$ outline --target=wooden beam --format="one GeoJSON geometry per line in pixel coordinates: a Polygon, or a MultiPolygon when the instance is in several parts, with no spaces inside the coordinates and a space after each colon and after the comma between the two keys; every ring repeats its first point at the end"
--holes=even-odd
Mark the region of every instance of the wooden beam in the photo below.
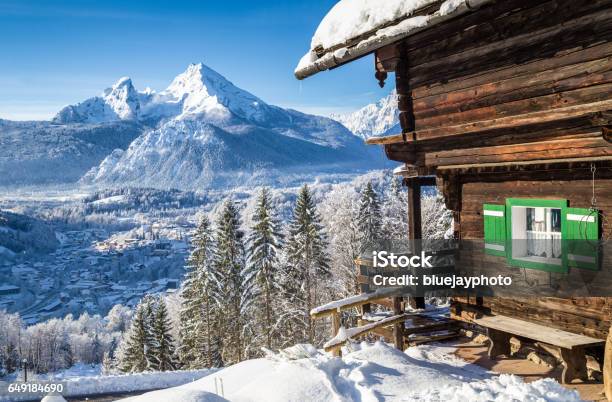
{"type": "Polygon", "coordinates": [[[459,165],[489,163],[512,162],[536,160],[589,157],[612,156],[612,146],[600,136],[590,138],[566,139],[509,145],[474,148],[456,149],[429,153],[425,154],[425,163],[429,166],[459,165]]]}
{"type": "Polygon", "coordinates": [[[527,79],[535,74],[570,65],[587,62],[607,57],[608,55],[612,54],[612,44],[610,41],[584,49],[580,47],[548,58],[538,59],[517,65],[508,66],[504,68],[485,72],[471,77],[465,77],[461,79],[450,82],[443,82],[429,86],[421,86],[413,89],[414,100],[418,99],[436,96],[452,92],[456,92],[484,85],[488,83],[496,83],[506,80],[510,80],[516,77],[523,77],[527,79]]]}
{"type": "MultiPolygon", "coordinates": [[[[350,340],[374,331],[376,328],[392,326],[398,323],[402,323],[408,318],[408,314],[401,314],[388,317],[380,321],[364,325],[364,326],[348,329],[351,331],[350,340]]],[[[331,341],[327,342],[324,346],[324,350],[329,352],[334,350],[340,348],[346,343],[348,339],[342,339],[344,340],[331,341]]]]}
{"type": "Polygon", "coordinates": [[[408,58],[405,53],[400,55],[400,58],[398,59],[395,71],[396,85],[396,90],[398,99],[399,119],[402,130],[402,133],[411,132],[415,130],[415,121],[412,97],[412,92],[409,81],[409,67],[408,58]]]}
{"type": "MultiPolygon", "coordinates": [[[[417,141],[476,133],[483,133],[489,131],[515,128],[519,127],[566,120],[588,116],[595,116],[597,112],[604,112],[612,109],[612,99],[550,110],[546,110],[512,116],[503,117],[457,125],[419,130],[414,131],[412,136],[417,141]]],[[[390,136],[371,138],[366,139],[366,143],[371,144],[390,144],[406,142],[411,136],[405,133],[390,136]]]]}
{"type": "Polygon", "coordinates": [[[558,164],[582,163],[605,162],[612,162],[612,157],[608,156],[601,157],[581,158],[552,159],[548,160],[518,161],[514,162],[494,163],[468,164],[464,165],[456,165],[442,166],[437,169],[442,172],[446,170],[464,170],[476,168],[479,169],[485,169],[501,167],[538,165],[547,166],[558,164]]]}
{"type": "Polygon", "coordinates": [[[416,118],[418,119],[460,112],[468,110],[552,94],[605,83],[610,81],[610,71],[612,67],[612,56],[560,67],[538,72],[530,72],[523,75],[500,79],[490,75],[491,82],[485,82],[476,86],[421,98],[414,101],[414,107],[416,118]]]}
{"type": "Polygon", "coordinates": [[[377,302],[385,303],[385,300],[390,297],[401,296],[405,290],[401,288],[382,288],[367,294],[362,294],[335,301],[313,309],[310,313],[311,317],[316,318],[321,318],[333,314],[338,311],[350,309],[354,307],[358,307],[365,304],[372,303],[379,303],[377,302]]]}
{"type": "MultiPolygon", "coordinates": [[[[420,178],[409,178],[404,181],[408,189],[408,223],[409,229],[408,237],[415,245],[422,239],[421,192],[421,183],[420,178]]],[[[408,301],[413,308],[425,308],[424,297],[410,297],[408,301]]]]}
{"type": "Polygon", "coordinates": [[[411,69],[411,84],[416,87],[439,81],[441,76],[448,80],[467,75],[476,71],[481,71],[516,64],[521,61],[552,57],[561,50],[597,44],[610,39],[612,23],[612,10],[608,7],[580,17],[539,30],[523,31],[519,34],[505,39],[487,43],[439,58],[433,53],[427,58],[427,62],[418,65],[411,69]]]}
{"type": "MultiPolygon", "coordinates": [[[[404,341],[404,332],[403,334],[404,321],[399,321],[394,323],[393,328],[393,332],[394,344],[396,348],[403,351],[404,341]]],[[[403,314],[402,303],[402,297],[393,297],[393,311],[394,315],[399,316],[403,314]]]]}
{"type": "MultiPolygon", "coordinates": [[[[529,113],[554,110],[574,106],[608,100],[612,89],[612,71],[608,71],[600,77],[589,75],[585,81],[593,81],[599,84],[564,91],[553,88],[547,93],[531,93],[527,91],[512,92],[510,97],[494,94],[481,102],[473,101],[464,101],[459,105],[453,105],[452,109],[440,107],[434,114],[428,117],[415,117],[418,130],[430,128],[451,126],[479,121],[490,120],[495,118],[517,116],[529,113]]],[[[609,66],[612,68],[612,57],[609,66]]]]}
{"type": "Polygon", "coordinates": [[[408,189],[408,231],[409,229],[408,238],[411,240],[420,240],[422,236],[421,209],[421,187],[419,179],[406,179],[405,182],[408,189]]]}
{"type": "Polygon", "coordinates": [[[609,402],[612,400],[612,327],[608,333],[608,334],[605,346],[603,368],[603,374],[604,390],[605,396],[609,402]]]}
{"type": "MultiPolygon", "coordinates": [[[[332,334],[334,338],[338,333],[340,329],[341,324],[340,319],[340,314],[336,311],[331,315],[332,327],[332,334]]],[[[332,351],[333,356],[337,357],[341,356],[341,348],[337,348],[332,351]]]]}

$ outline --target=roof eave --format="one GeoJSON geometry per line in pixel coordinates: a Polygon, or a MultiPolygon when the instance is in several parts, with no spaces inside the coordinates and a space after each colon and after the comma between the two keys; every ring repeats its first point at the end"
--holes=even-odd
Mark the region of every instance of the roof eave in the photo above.
{"type": "MultiPolygon", "coordinates": [[[[399,31],[398,33],[380,37],[374,35],[352,46],[338,49],[332,52],[327,52],[320,57],[306,65],[300,68],[298,67],[294,72],[295,77],[300,80],[313,76],[319,72],[329,70],[357,59],[375,51],[378,49],[404,39],[414,34],[453,18],[473,11],[478,8],[496,0],[466,0],[454,10],[448,14],[442,15],[438,12],[431,14],[428,22],[424,26],[410,27],[404,31],[399,31]]],[[[390,28],[397,27],[410,19],[410,17],[401,21],[390,28]]]]}

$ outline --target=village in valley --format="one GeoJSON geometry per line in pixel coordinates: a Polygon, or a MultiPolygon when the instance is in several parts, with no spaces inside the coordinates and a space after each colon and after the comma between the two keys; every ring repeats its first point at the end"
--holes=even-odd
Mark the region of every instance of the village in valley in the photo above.
{"type": "Polygon", "coordinates": [[[104,229],[95,229],[62,232],[58,249],[47,255],[28,261],[6,264],[0,268],[0,276],[4,278],[0,293],[0,306],[9,311],[18,311],[25,322],[30,325],[55,317],[62,317],[69,313],[77,316],[85,312],[92,314],[105,313],[116,304],[134,307],[145,294],[172,293],[178,289],[185,257],[188,253],[188,246],[185,232],[189,231],[190,227],[170,227],[165,230],[174,234],[176,238],[155,238],[157,226],[145,227],[142,234],[131,237],[122,236],[110,237],[104,229]]]}

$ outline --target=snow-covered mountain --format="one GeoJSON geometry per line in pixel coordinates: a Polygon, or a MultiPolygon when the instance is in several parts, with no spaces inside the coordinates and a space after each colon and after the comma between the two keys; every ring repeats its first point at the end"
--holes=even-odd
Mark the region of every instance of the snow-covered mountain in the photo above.
{"type": "MultiPolygon", "coordinates": [[[[136,92],[130,99],[136,101],[129,104],[132,118],[145,123],[158,122],[154,128],[145,132],[131,143],[127,150],[116,150],[83,176],[82,182],[100,185],[133,185],[182,189],[231,187],[237,185],[261,184],[272,185],[289,182],[315,174],[360,171],[383,166],[384,160],[381,151],[366,146],[346,128],[332,119],[310,115],[270,105],[248,92],[237,87],[217,72],[202,64],[192,64],[162,92],[136,92]]],[[[106,97],[91,98],[104,103],[109,109],[124,110],[129,103],[116,100],[124,98],[113,95],[116,84],[106,97]]],[[[89,116],[92,121],[101,121],[110,115],[103,112],[96,116],[89,116]]]]}
{"type": "Polygon", "coordinates": [[[273,185],[294,183],[314,175],[352,174],[383,167],[388,164],[380,149],[368,146],[344,126],[333,119],[306,114],[268,104],[254,95],[236,86],[217,72],[203,64],[191,64],[162,91],[137,90],[129,77],[123,77],[99,95],[61,109],[51,122],[18,122],[0,121],[0,174],[0,185],[21,185],[77,182],[106,186],[125,185],[188,189],[258,184],[273,185]]]}
{"type": "Polygon", "coordinates": [[[140,116],[140,105],[147,97],[147,93],[140,93],[136,91],[130,78],[126,77],[121,77],[112,87],[107,89],[99,96],[93,97],[75,105],[70,105],[65,107],[54,117],[53,122],[62,124],[71,123],[101,123],[122,120],[137,120],[140,116]]]}
{"type": "Polygon", "coordinates": [[[365,106],[355,112],[343,114],[334,114],[329,117],[341,123],[355,134],[364,139],[373,136],[379,136],[389,134],[402,132],[399,125],[397,96],[395,88],[390,94],[377,102],[365,106]]]}
{"type": "Polygon", "coordinates": [[[165,90],[158,93],[148,88],[143,91],[137,91],[129,77],[122,77],[110,88],[106,89],[101,95],[90,98],[77,104],[64,107],[52,120],[57,123],[102,123],[123,120],[153,122],[158,122],[164,119],[183,119],[196,116],[211,121],[227,121],[235,117],[259,122],[270,110],[269,106],[253,95],[235,86],[221,75],[203,64],[191,64],[185,72],[178,75],[165,90]]]}

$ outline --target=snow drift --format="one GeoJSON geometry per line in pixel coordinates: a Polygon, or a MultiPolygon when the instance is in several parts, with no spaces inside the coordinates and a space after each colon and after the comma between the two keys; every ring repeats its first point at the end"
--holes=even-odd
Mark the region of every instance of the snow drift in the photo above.
{"type": "Polygon", "coordinates": [[[225,400],[230,401],[265,401],[269,402],[304,401],[474,401],[580,401],[577,392],[568,390],[553,380],[546,379],[527,384],[517,377],[508,375],[494,376],[479,367],[470,365],[450,354],[452,349],[433,346],[412,347],[403,353],[383,343],[353,345],[354,351],[346,354],[343,358],[332,358],[311,348],[299,348],[298,353],[286,353],[275,357],[250,360],[228,367],[192,383],[178,387],[149,393],[123,400],[131,402],[164,402],[170,400],[196,402],[225,400]]]}

